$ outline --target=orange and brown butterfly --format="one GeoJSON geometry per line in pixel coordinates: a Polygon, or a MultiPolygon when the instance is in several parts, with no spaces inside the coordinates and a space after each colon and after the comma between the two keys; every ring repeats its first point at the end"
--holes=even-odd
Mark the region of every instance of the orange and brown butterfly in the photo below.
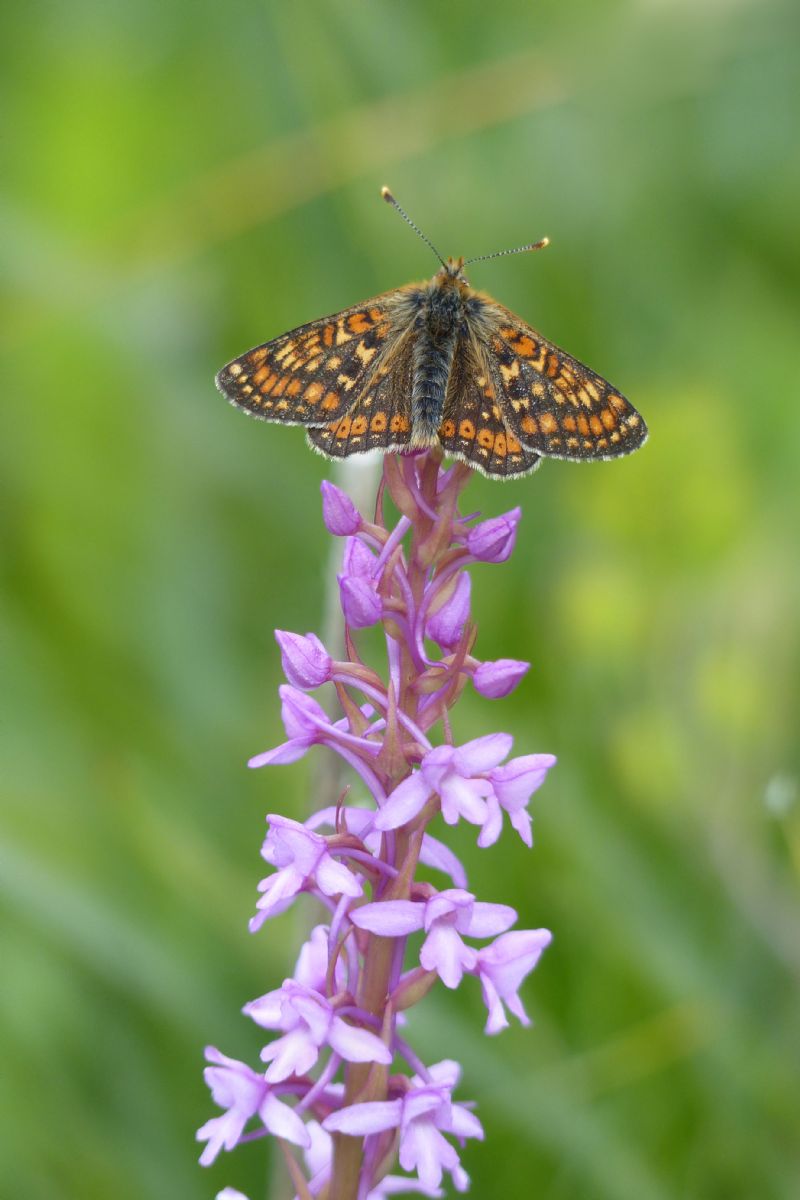
{"type": "MultiPolygon", "coordinates": [[[[617,389],[486,295],[473,289],[465,278],[463,258],[444,260],[384,187],[382,194],[432,249],[443,266],[428,283],[411,283],[331,316],[305,324],[236,358],[219,372],[216,385],[233,404],[266,421],[307,426],[310,446],[329,458],[342,458],[376,448],[396,452],[441,446],[445,453],[492,477],[514,477],[534,471],[543,456],[579,461],[615,458],[637,449],[648,436],[644,420],[617,389]]],[[[548,244],[545,239],[518,250],[535,250],[548,244]]]]}

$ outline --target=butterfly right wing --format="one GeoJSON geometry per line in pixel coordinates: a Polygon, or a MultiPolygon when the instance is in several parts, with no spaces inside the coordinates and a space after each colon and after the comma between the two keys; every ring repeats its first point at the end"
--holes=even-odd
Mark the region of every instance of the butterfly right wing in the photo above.
{"type": "Polygon", "coordinates": [[[216,377],[217,387],[233,404],[260,419],[287,424],[314,426],[328,423],[342,416],[353,405],[385,353],[397,337],[398,329],[392,302],[397,293],[390,292],[326,318],[313,321],[251,350],[223,367],[216,377]]]}
{"type": "Polygon", "coordinates": [[[538,465],[541,457],[524,446],[508,427],[496,402],[488,368],[479,342],[467,331],[460,336],[453,358],[439,435],[445,453],[462,461],[490,477],[510,478],[530,474],[538,465]]]}
{"type": "Polygon", "coordinates": [[[605,379],[546,339],[509,310],[486,298],[481,314],[487,361],[493,386],[505,423],[526,449],[545,456],[581,461],[613,458],[635,451],[647,439],[647,427],[642,417],[624,396],[605,379]]]}

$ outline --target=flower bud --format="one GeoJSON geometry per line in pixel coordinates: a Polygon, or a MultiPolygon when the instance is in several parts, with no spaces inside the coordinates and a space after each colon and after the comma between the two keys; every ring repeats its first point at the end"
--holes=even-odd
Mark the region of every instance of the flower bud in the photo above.
{"type": "Polygon", "coordinates": [[[376,564],[376,557],[360,538],[351,535],[346,541],[342,559],[342,574],[350,576],[358,576],[369,580],[373,578],[376,564]]]}
{"type": "Polygon", "coordinates": [[[521,509],[518,507],[505,514],[485,521],[470,529],[467,538],[467,549],[474,558],[480,561],[499,563],[507,560],[513,551],[517,528],[521,515],[521,509]]]}
{"type": "Polygon", "coordinates": [[[319,686],[331,679],[332,660],[319,638],[311,633],[305,636],[276,629],[275,636],[280,648],[283,669],[289,683],[300,689],[311,689],[319,686]]]}
{"type": "Polygon", "coordinates": [[[329,481],[323,481],[321,485],[323,520],[329,532],[336,536],[346,536],[355,534],[362,527],[362,518],[351,498],[341,489],[329,481]]]}
{"type": "Polygon", "coordinates": [[[357,575],[340,575],[338,579],[339,583],[341,605],[347,624],[353,628],[363,628],[376,624],[382,617],[382,602],[374,586],[366,579],[357,575]]]}
{"type": "Polygon", "coordinates": [[[493,699],[502,698],[510,694],[530,668],[530,664],[520,660],[504,659],[482,662],[473,674],[473,683],[477,691],[485,697],[493,699]]]}
{"type": "Polygon", "coordinates": [[[450,648],[458,643],[465,624],[470,614],[471,583],[469,575],[464,572],[459,575],[450,597],[426,621],[426,634],[443,647],[450,648]]]}
{"type": "Polygon", "coordinates": [[[293,686],[286,684],[279,688],[282,705],[282,719],[289,738],[315,737],[320,734],[319,721],[328,726],[330,721],[326,713],[315,700],[293,686]]]}

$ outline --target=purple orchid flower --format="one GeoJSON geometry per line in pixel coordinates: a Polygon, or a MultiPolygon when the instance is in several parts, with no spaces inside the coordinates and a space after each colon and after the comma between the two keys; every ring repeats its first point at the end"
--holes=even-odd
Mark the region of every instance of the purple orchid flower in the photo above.
{"type": "Polygon", "coordinates": [[[332,660],[319,638],[313,633],[304,636],[285,631],[275,630],[275,636],[281,650],[282,664],[284,672],[290,684],[299,689],[312,689],[320,686],[331,678],[333,665],[332,660]]]}
{"type": "Polygon", "coordinates": [[[304,1074],[313,1067],[323,1046],[329,1046],[339,1057],[351,1062],[377,1062],[389,1065],[393,1056],[386,1046],[373,1032],[347,1022],[337,1014],[333,1005],[318,992],[289,978],[281,988],[268,993],[245,1005],[242,1012],[263,1028],[282,1031],[284,1036],[264,1047],[261,1053],[262,1061],[270,1063],[265,1075],[267,1082],[276,1083],[294,1074],[304,1074]]]}
{"type": "Polygon", "coordinates": [[[365,904],[352,912],[351,919],[358,927],[386,937],[401,937],[422,929],[428,933],[420,953],[420,963],[427,970],[436,972],[447,987],[454,988],[458,986],[465,971],[473,970],[477,961],[477,952],[463,943],[461,935],[484,938],[507,931],[517,918],[517,912],[508,906],[477,901],[473,895],[460,889],[449,889],[438,893],[426,901],[418,902],[402,900],[365,904]]]}
{"type": "Polygon", "coordinates": [[[272,814],[267,817],[270,828],[260,852],[267,862],[278,868],[275,874],[259,882],[258,889],[262,894],[257,903],[258,914],[250,921],[250,930],[255,933],[267,918],[283,911],[298,893],[310,887],[316,887],[326,896],[346,895],[356,897],[364,892],[361,883],[346,866],[335,861],[329,851],[328,840],[291,819],[272,814]]]}
{"type": "MultiPolygon", "coordinates": [[[[315,1194],[320,1192],[330,1179],[333,1157],[333,1138],[317,1121],[310,1121],[307,1127],[311,1145],[304,1149],[304,1157],[310,1176],[310,1187],[315,1194]]],[[[377,1185],[366,1195],[366,1200],[386,1200],[387,1197],[400,1194],[420,1194],[437,1200],[444,1195],[440,1188],[426,1186],[417,1177],[388,1174],[384,1176],[377,1185]]]]}
{"type": "Polygon", "coordinates": [[[268,1081],[241,1062],[227,1057],[213,1047],[206,1047],[206,1059],[211,1065],[204,1072],[204,1078],[211,1091],[214,1102],[227,1110],[224,1115],[209,1120],[198,1131],[196,1140],[208,1142],[200,1158],[201,1165],[207,1166],[214,1161],[221,1149],[231,1150],[238,1144],[245,1126],[252,1117],[258,1115],[265,1129],[274,1135],[301,1146],[309,1146],[310,1139],[303,1122],[293,1109],[276,1098],[268,1081]]]}
{"type": "Polygon", "coordinates": [[[507,1006],[523,1025],[528,1026],[530,1022],[518,994],[519,987],[524,979],[536,965],[543,951],[552,941],[552,934],[546,929],[528,931],[513,931],[504,933],[490,945],[479,950],[476,955],[473,971],[480,979],[488,1016],[485,1033],[494,1034],[507,1027],[508,1023],[503,1005],[507,1006]]]}
{"type": "Polygon", "coordinates": [[[341,489],[328,481],[323,481],[321,485],[323,520],[329,532],[335,536],[349,536],[357,533],[363,524],[361,516],[351,498],[341,489]]]}
{"type": "Polygon", "coordinates": [[[504,698],[513,691],[530,668],[530,664],[523,661],[511,659],[502,659],[494,661],[487,661],[480,664],[473,674],[473,684],[476,690],[486,698],[495,699],[504,698]]]}
{"type": "Polygon", "coordinates": [[[402,1096],[392,1100],[359,1103],[342,1109],[328,1117],[323,1123],[325,1130],[357,1136],[365,1136],[396,1128],[400,1131],[399,1162],[406,1171],[417,1170],[421,1181],[425,1186],[437,1188],[441,1182],[444,1171],[448,1171],[458,1192],[467,1190],[469,1178],[461,1166],[457,1152],[442,1134],[449,1133],[461,1139],[472,1138],[483,1139],[483,1130],[479,1121],[467,1107],[453,1103],[451,1093],[460,1076],[460,1067],[454,1062],[446,1060],[429,1067],[427,1082],[415,1074],[408,1089],[402,1096]]]}
{"type": "MultiPolygon", "coordinates": [[[[500,700],[520,684],[530,665],[513,657],[484,662],[473,657],[470,563],[504,563],[515,548],[520,509],[478,523],[458,512],[458,497],[470,474],[460,463],[446,471],[428,452],[385,457],[383,488],[401,515],[392,529],[385,523],[381,501],[373,522],[366,521],[346,493],[331,483],[322,484],[323,519],[331,534],[345,539],[338,591],[347,632],[345,660],[338,661],[314,633],[276,632],[286,683],[279,688],[286,741],[250,759],[250,767],[290,765],[318,745],[334,750],[355,775],[336,806],[327,805],[302,822],[271,813],[261,855],[275,870],[261,882],[252,931],[289,908],[301,892],[319,901],[328,914],[302,945],[291,978],[244,1006],[244,1014],[275,1035],[261,1051],[262,1073],[209,1048],[206,1080],[221,1110],[200,1128],[203,1166],[244,1140],[269,1134],[304,1152],[307,1183],[298,1185],[304,1168],[295,1157],[291,1170],[299,1193],[348,1200],[382,1200],[402,1192],[440,1198],[445,1173],[459,1192],[470,1183],[451,1140],[483,1139],[483,1129],[469,1107],[452,1099],[460,1068],[450,1060],[426,1067],[406,1040],[406,1012],[440,982],[453,990],[467,974],[479,980],[487,1011],[486,1032],[493,1035],[507,1026],[510,1014],[529,1025],[519,990],[551,939],[548,930],[516,930],[514,908],[481,900],[468,890],[466,870],[454,852],[429,831],[439,811],[447,827],[463,820],[477,827],[479,848],[497,842],[505,817],[527,845],[532,843],[529,802],[556,761],[551,754],[511,757],[512,737],[499,731],[453,745],[451,711],[469,680],[483,697],[500,700]],[[371,664],[356,645],[356,631],[373,625],[386,647],[385,663],[371,664]],[[333,717],[309,691],[325,687],[340,706],[333,717]],[[444,874],[441,889],[416,873],[421,865],[444,874]],[[418,960],[410,957],[409,938],[423,933],[418,960]],[[395,1155],[406,1175],[392,1172],[395,1155]]],[[[218,1200],[245,1200],[234,1188],[225,1188],[218,1200]]]]}

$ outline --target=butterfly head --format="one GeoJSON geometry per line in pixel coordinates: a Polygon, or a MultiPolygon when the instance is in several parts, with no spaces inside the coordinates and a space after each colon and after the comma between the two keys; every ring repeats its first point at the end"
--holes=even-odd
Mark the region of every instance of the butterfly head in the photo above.
{"type": "Polygon", "coordinates": [[[457,286],[469,286],[464,271],[465,261],[463,257],[448,257],[434,277],[434,281],[439,287],[457,286]]]}

